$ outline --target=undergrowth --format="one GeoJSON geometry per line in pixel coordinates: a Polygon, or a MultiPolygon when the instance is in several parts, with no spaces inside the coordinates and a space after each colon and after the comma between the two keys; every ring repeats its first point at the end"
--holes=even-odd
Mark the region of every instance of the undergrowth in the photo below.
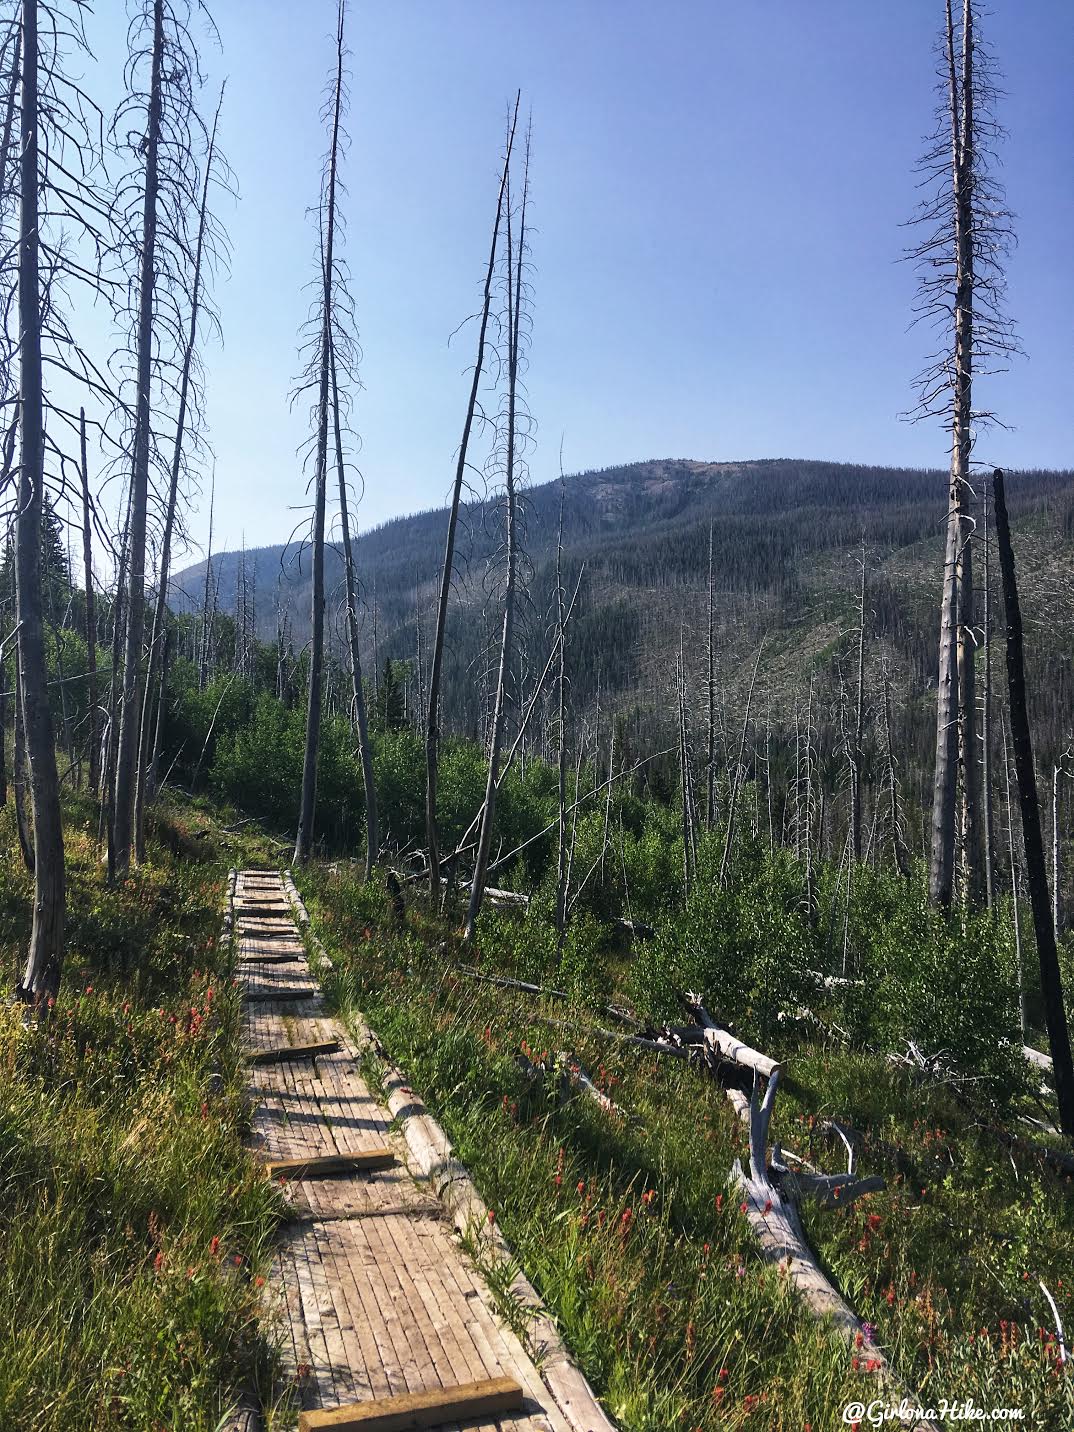
{"type": "MultiPolygon", "coordinates": [[[[524,1268],[554,1314],[572,1350],[619,1425],[629,1432],[766,1428],[778,1432],[843,1425],[843,1408],[852,1401],[888,1400],[875,1379],[875,1347],[882,1347],[923,1407],[969,1398],[977,1407],[1021,1407],[1025,1426],[1057,1430],[1074,1425],[1070,1380],[1061,1373],[1054,1324],[1041,1284],[1054,1296],[1066,1327],[1074,1320],[1069,1253],[1074,1227],[1069,1185],[1036,1159],[1009,1153],[943,1084],[917,1084],[877,1053],[811,1041],[797,1024],[773,1022],[766,1048],[788,1060],[789,1077],[778,1101],[772,1139],[833,1171],[844,1168],[842,1151],[822,1131],[824,1117],[835,1115],[863,1133],[860,1171],[884,1175],[888,1187],[847,1209],[803,1211],[810,1241],[866,1324],[857,1348],[806,1316],[780,1272],[760,1259],[728,1178],[734,1160],[746,1157],[744,1132],[719,1087],[693,1069],[593,1034],[602,1017],[586,1000],[620,992],[630,977],[619,952],[595,945],[586,956],[586,979],[574,1002],[544,1001],[470,981],[456,967],[462,954],[450,930],[413,904],[402,929],[393,921],[379,893],[343,866],[303,876],[316,927],[335,961],[329,991],[343,1009],[360,1009],[443,1122],[524,1268]],[[519,1056],[545,1063],[562,1051],[574,1054],[628,1117],[610,1117],[585,1098],[562,1101],[556,1080],[535,1081],[520,1069],[519,1056]]],[[[485,967],[563,983],[552,940],[533,937],[535,920],[497,915],[485,921],[476,956],[485,967]]],[[[713,992],[724,1013],[747,1019],[725,988],[713,992]]]]}
{"type": "MultiPolygon", "coordinates": [[[[78,1429],[214,1429],[246,1381],[268,1382],[270,1355],[257,1321],[257,1295],[276,1218],[276,1192],[257,1172],[241,1145],[248,1118],[239,1048],[239,1000],[230,975],[230,950],[218,945],[229,859],[256,859],[261,852],[251,843],[225,850],[209,819],[178,807],[153,812],[148,861],[115,887],[106,885],[96,843],[96,810],[88,802],[69,796],[64,817],[69,889],[66,964],[59,999],[39,1022],[27,1022],[23,1009],[8,1003],[0,1016],[0,1427],[72,1432],[78,1429]]],[[[0,815],[0,839],[6,856],[0,882],[0,950],[7,987],[14,985],[29,928],[32,886],[19,858],[10,807],[0,815]]]]}

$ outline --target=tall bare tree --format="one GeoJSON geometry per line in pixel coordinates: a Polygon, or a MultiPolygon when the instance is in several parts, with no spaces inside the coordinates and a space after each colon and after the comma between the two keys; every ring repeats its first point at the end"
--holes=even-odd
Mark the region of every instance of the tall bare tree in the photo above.
{"type": "Polygon", "coordinates": [[[316,805],[318,760],[323,703],[324,667],[325,577],[324,571],[333,311],[335,302],[337,209],[342,115],[344,100],[345,0],[339,0],[336,19],[335,64],[326,109],[330,138],[323,174],[320,206],[321,248],[318,292],[310,322],[313,333],[310,343],[311,356],[305,379],[294,397],[315,388],[313,452],[312,585],[311,631],[307,717],[299,818],[294,855],[295,864],[306,864],[312,851],[316,805]]]}
{"type": "MultiPolygon", "coordinates": [[[[155,782],[154,727],[160,724],[151,722],[150,708],[157,665],[163,661],[170,565],[188,433],[188,420],[197,384],[199,321],[205,308],[203,268],[221,260],[224,245],[219,227],[214,222],[208,205],[213,179],[228,185],[226,164],[218,171],[217,133],[224,92],[221,88],[205,157],[192,266],[188,325],[179,378],[178,405],[162,537],[157,585],[148,653],[140,726],[135,812],[136,851],[140,860],[144,854],[144,816],[147,799],[151,799],[155,782]]],[[[214,312],[207,310],[211,322],[217,322],[214,312]]]]}
{"type": "Polygon", "coordinates": [[[347,639],[351,676],[351,718],[357,733],[363,778],[366,830],[365,879],[370,880],[379,852],[378,808],[359,641],[358,589],[350,526],[345,455],[344,451],[336,355],[336,343],[334,338],[331,354],[331,377],[341,536],[343,552],[346,602],[347,639]]]}
{"type": "MultiPolygon", "coordinates": [[[[140,744],[146,615],[146,570],[152,470],[164,466],[159,457],[159,435],[181,379],[185,350],[185,326],[180,315],[192,308],[191,255],[195,242],[189,228],[200,212],[200,158],[207,138],[196,105],[201,78],[197,49],[188,25],[191,0],[137,0],[129,31],[128,88],[112,122],[113,138],[132,164],[117,190],[113,221],[120,231],[118,252],[131,280],[129,367],[123,378],[132,390],[133,430],[130,434],[130,491],[122,697],[116,746],[113,844],[116,875],[122,877],[129,868],[135,841],[135,806],[140,744]]],[[[198,13],[211,25],[205,5],[198,3],[198,13]]],[[[125,366],[129,355],[123,352],[116,361],[125,366]]]]}
{"type": "Polygon", "coordinates": [[[92,557],[92,505],[89,486],[85,408],[80,408],[80,462],[85,611],[85,634],[87,649],[88,758],[88,779],[90,792],[97,796],[100,782],[99,699],[97,667],[96,609],[92,557]]]}
{"type": "Polygon", "coordinates": [[[441,573],[430,666],[426,734],[426,824],[431,898],[438,905],[440,892],[440,862],[437,820],[437,792],[442,672],[450,591],[454,575],[455,548],[460,507],[467,474],[471,436],[478,409],[480,387],[484,374],[493,289],[511,157],[516,130],[520,99],[518,91],[508,131],[478,323],[477,348],[456,464],[441,573]]]}
{"type": "Polygon", "coordinates": [[[975,0],[963,0],[960,31],[957,36],[951,0],[946,0],[940,77],[943,99],[935,140],[920,164],[926,196],[915,221],[926,226],[926,236],[912,251],[921,276],[914,317],[939,327],[942,345],[916,380],[918,417],[943,415],[951,434],[951,458],[941,611],[929,894],[941,906],[951,902],[959,853],[964,895],[975,900],[980,877],[978,776],[973,621],[971,461],[974,431],[990,414],[973,404],[973,378],[1003,360],[1018,344],[1004,310],[1003,261],[1010,247],[1011,227],[1002,189],[994,175],[993,145],[1000,132],[995,117],[997,86],[994,62],[978,36],[979,8],[975,0]]]}
{"type": "Polygon", "coordinates": [[[22,22],[22,65],[20,131],[20,204],[18,272],[20,461],[16,537],[16,615],[21,702],[33,808],[34,892],[32,932],[19,994],[24,1000],[38,1004],[56,995],[60,980],[64,941],[66,878],[59,786],[52,717],[49,702],[44,638],[41,565],[45,451],[42,355],[39,194],[41,183],[40,154],[38,0],[24,0],[22,22]]]}
{"type": "Polygon", "coordinates": [[[1074,1136],[1074,1073],[1052,911],[1050,905],[1026,695],[1022,622],[1014,558],[1005,498],[1003,473],[997,469],[992,480],[997,544],[1004,599],[1007,636],[1007,664],[1010,721],[1016,779],[1018,788],[1026,872],[1040,967],[1041,991],[1052,1059],[1061,1130],[1068,1136],[1074,1136]]]}
{"type": "Polygon", "coordinates": [[[504,484],[505,530],[505,557],[504,604],[497,680],[489,744],[488,773],[465,928],[465,941],[472,942],[483,899],[500,780],[499,761],[506,714],[508,676],[514,657],[514,636],[519,565],[518,496],[521,454],[519,436],[519,385],[523,335],[522,313],[524,293],[523,275],[527,250],[527,210],[529,194],[529,138],[527,134],[517,238],[514,234],[509,169],[505,187],[506,239],[505,283],[507,352],[506,357],[507,390],[501,442],[504,484]]]}

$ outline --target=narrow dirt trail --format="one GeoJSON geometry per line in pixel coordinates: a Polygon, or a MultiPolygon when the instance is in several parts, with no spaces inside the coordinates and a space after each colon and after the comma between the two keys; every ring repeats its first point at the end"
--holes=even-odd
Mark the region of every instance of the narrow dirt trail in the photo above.
{"type": "Polygon", "coordinates": [[[392,1117],[359,1075],[356,1049],[342,1024],[326,1014],[279,874],[246,870],[237,876],[234,899],[237,974],[245,993],[245,1041],[250,1063],[255,1155],[269,1163],[334,1158],[336,1167],[278,1168],[294,1216],[283,1228],[267,1291],[270,1309],[281,1318],[283,1370],[301,1388],[302,1429],[353,1424],[327,1418],[327,1410],[356,1404],[354,1425],[467,1427],[472,1432],[573,1432],[520,1341],[496,1314],[490,1293],[452,1233],[443,1205],[408,1169],[406,1143],[392,1128],[392,1117]],[[484,1396],[510,1395],[505,1378],[521,1390],[521,1410],[504,1413],[473,1404],[473,1415],[454,1421],[381,1422],[364,1422],[379,1402],[385,1414],[407,1407],[388,1399],[449,1399],[461,1387],[484,1383],[484,1396]]]}

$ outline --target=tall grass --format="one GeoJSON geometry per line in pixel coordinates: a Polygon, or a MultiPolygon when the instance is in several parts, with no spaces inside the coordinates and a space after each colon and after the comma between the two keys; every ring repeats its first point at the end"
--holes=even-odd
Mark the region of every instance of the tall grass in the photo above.
{"type": "MultiPolygon", "coordinates": [[[[257,1280],[263,1276],[275,1217],[275,1195],[242,1150],[247,1118],[240,1058],[238,998],[229,974],[230,952],[218,948],[226,865],[206,821],[174,815],[157,826],[148,863],[115,889],[104,884],[88,806],[71,801],[66,832],[70,892],[66,974],[56,1006],[38,1023],[27,1023],[18,1006],[0,1011],[0,1427],[71,1430],[215,1428],[244,1381],[267,1377],[270,1355],[257,1321],[257,1280]]],[[[9,812],[0,823],[8,855],[0,881],[0,951],[9,983],[14,977],[28,925],[30,885],[17,860],[9,812]]]]}

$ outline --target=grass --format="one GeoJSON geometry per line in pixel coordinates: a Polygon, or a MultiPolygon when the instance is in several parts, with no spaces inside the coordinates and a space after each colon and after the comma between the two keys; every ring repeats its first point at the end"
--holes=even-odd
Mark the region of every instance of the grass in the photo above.
{"type": "MultiPolygon", "coordinates": [[[[257,1320],[257,1280],[264,1275],[277,1214],[276,1193],[256,1172],[242,1145],[248,1119],[239,1046],[239,1002],[229,974],[230,951],[218,945],[229,851],[207,816],[175,807],[154,813],[149,860],[118,887],[106,886],[95,841],[96,813],[87,801],[71,796],[65,813],[69,890],[67,956],[61,993],[51,1016],[32,1026],[14,1005],[0,1011],[0,1426],[68,1432],[84,1429],[213,1429],[247,1380],[268,1387],[272,1356],[257,1320]]],[[[10,808],[0,815],[0,839],[7,854],[0,882],[0,955],[8,988],[14,983],[28,932],[31,885],[18,857],[10,808]]],[[[236,853],[249,861],[264,853],[249,842],[236,853]]]]}
{"type": "MultiPolygon", "coordinates": [[[[451,969],[457,949],[449,932],[414,909],[403,932],[393,927],[376,894],[341,867],[303,877],[316,926],[336,964],[329,990],[342,1009],[360,1008],[447,1128],[525,1270],[555,1315],[566,1339],[618,1424],[629,1432],[767,1428],[775,1432],[841,1426],[844,1405],[877,1396],[868,1340],[855,1350],[805,1315],[778,1272],[761,1261],[727,1180],[733,1160],[745,1156],[743,1132],[718,1088],[678,1063],[593,1039],[591,1011],[548,1005],[468,981],[451,969]],[[581,1057],[600,1086],[640,1121],[635,1125],[608,1118],[586,1099],[561,1103],[555,1090],[536,1086],[519,1071],[518,1054],[542,1057],[568,1047],[581,1057]],[[540,1014],[578,1022],[572,1031],[539,1022],[540,1014]]],[[[835,1113],[866,1134],[861,1171],[884,1173],[889,1187],[849,1209],[804,1213],[812,1244],[925,1407],[970,1398],[978,1407],[1021,1407],[1027,1427],[1059,1430],[1074,1425],[1070,1379],[1061,1374],[1051,1315],[1039,1283],[1047,1284],[1068,1330],[1074,1321],[1069,1250],[1074,1242],[1074,1210],[1069,1185],[1037,1162],[1007,1153],[941,1086],[916,1086],[877,1056],[805,1043],[788,1050],[791,1078],[778,1103],[773,1138],[835,1170],[842,1156],[821,1141],[819,1118],[835,1113]]],[[[530,960],[530,976],[550,973],[530,960]]]]}

